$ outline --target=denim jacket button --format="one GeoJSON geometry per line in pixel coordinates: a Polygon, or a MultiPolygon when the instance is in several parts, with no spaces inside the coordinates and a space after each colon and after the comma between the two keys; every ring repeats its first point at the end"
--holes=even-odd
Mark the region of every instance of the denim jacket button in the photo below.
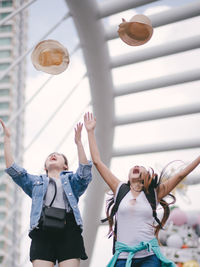
{"type": "Polygon", "coordinates": [[[70,197],[72,194],[73,193],[69,193],[70,197]]]}
{"type": "Polygon", "coordinates": [[[74,208],[77,208],[76,204],[75,206],[74,204],[74,208]]]}

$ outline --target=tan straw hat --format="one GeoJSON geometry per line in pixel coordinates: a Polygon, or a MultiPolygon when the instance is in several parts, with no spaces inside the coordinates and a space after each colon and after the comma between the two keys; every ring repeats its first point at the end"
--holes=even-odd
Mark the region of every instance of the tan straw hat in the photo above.
{"type": "Polygon", "coordinates": [[[62,73],[68,66],[69,62],[69,54],[66,48],[57,41],[53,40],[45,40],[37,44],[32,53],[31,58],[32,62],[34,66],[37,70],[40,70],[53,75],[62,73]]]}
{"type": "Polygon", "coordinates": [[[148,41],[149,41],[153,33],[153,30],[152,25],[150,20],[147,16],[140,14],[133,16],[129,22],[128,22],[124,19],[122,19],[122,23],[119,26],[118,33],[120,38],[126,43],[131,46],[139,46],[144,44],[148,41]]]}

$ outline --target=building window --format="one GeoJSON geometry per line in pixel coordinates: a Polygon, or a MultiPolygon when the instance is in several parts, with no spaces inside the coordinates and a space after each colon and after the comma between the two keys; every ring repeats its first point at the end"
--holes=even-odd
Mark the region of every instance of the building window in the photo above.
{"type": "Polygon", "coordinates": [[[5,122],[7,122],[9,120],[9,116],[1,116],[1,119],[5,122]]]}
{"type": "Polygon", "coordinates": [[[8,13],[0,13],[0,20],[4,19],[4,18],[10,14],[10,12],[6,12],[8,13]]]}
{"type": "Polygon", "coordinates": [[[0,241],[0,249],[3,249],[5,244],[5,242],[4,241],[0,241]]]}
{"type": "MultiPolygon", "coordinates": [[[[6,191],[6,184],[1,184],[0,187],[0,191],[6,191]]],[[[5,173],[5,172],[4,171],[4,173],[5,173]]]]}
{"type": "Polygon", "coordinates": [[[4,64],[0,64],[0,71],[3,70],[7,69],[10,65],[10,63],[2,63],[4,64]]]}
{"type": "Polygon", "coordinates": [[[6,58],[11,56],[11,51],[9,50],[2,50],[4,51],[0,51],[0,58],[6,58]]]}
{"type": "Polygon", "coordinates": [[[8,109],[9,107],[9,103],[7,102],[3,102],[1,103],[0,101],[0,109],[8,109]]]}
{"type": "Polygon", "coordinates": [[[6,76],[0,80],[0,83],[10,83],[11,79],[10,81],[10,76],[6,75],[8,76],[6,76]]]}
{"type": "Polygon", "coordinates": [[[6,216],[5,212],[0,212],[0,219],[4,219],[6,216]]]}
{"type": "Polygon", "coordinates": [[[8,89],[0,89],[0,96],[9,96],[10,92],[10,90],[8,89]]]}
{"type": "Polygon", "coordinates": [[[0,38],[0,46],[6,45],[10,45],[11,43],[11,38],[0,38]]]}
{"type": "Polygon", "coordinates": [[[12,25],[1,25],[0,28],[0,32],[11,32],[12,30],[12,25]]]}
{"type": "Polygon", "coordinates": [[[0,1],[0,7],[11,7],[12,6],[12,2],[14,1],[8,0],[4,1],[0,1]]]}
{"type": "Polygon", "coordinates": [[[5,206],[6,202],[6,199],[4,198],[0,198],[0,206],[5,206]]]}
{"type": "Polygon", "coordinates": [[[5,163],[5,158],[2,156],[0,156],[0,163],[5,163]]]}

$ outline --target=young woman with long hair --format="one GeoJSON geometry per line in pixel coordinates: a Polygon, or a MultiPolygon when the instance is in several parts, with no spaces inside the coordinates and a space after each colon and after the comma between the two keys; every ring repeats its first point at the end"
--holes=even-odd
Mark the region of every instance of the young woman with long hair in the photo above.
{"type": "Polygon", "coordinates": [[[108,168],[102,161],[100,155],[97,145],[94,132],[96,125],[96,120],[92,113],[86,113],[84,117],[84,123],[87,131],[91,156],[94,164],[101,176],[113,192],[114,196],[114,207],[112,208],[112,202],[108,205],[107,214],[110,227],[110,233],[112,233],[113,217],[115,214],[117,225],[117,231],[113,232],[116,235],[115,252],[113,257],[107,266],[108,267],[172,267],[176,266],[173,262],[165,258],[161,252],[159,247],[159,243],[157,238],[159,229],[163,227],[169,215],[169,209],[168,204],[163,198],[170,194],[171,191],[193,170],[200,164],[200,157],[197,158],[180,171],[162,183],[159,181],[158,176],[152,169],[148,170],[142,166],[133,166],[129,171],[127,184],[122,183],[108,168]],[[164,214],[161,221],[157,218],[156,208],[159,203],[164,207],[164,214]],[[119,192],[122,192],[122,186],[126,189],[126,193],[121,200],[118,207],[116,207],[118,200],[119,192]],[[154,199],[156,203],[153,207],[153,199],[154,199]]]}

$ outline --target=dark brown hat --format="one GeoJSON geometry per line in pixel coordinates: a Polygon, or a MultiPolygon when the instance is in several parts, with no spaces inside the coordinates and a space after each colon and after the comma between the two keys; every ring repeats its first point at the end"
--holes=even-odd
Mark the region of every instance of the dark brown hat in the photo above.
{"type": "Polygon", "coordinates": [[[133,16],[129,22],[128,22],[124,19],[122,19],[122,23],[119,26],[118,33],[120,38],[126,43],[131,46],[139,46],[144,44],[149,41],[152,36],[153,32],[153,30],[152,25],[150,20],[147,16],[140,14],[133,16]]]}

